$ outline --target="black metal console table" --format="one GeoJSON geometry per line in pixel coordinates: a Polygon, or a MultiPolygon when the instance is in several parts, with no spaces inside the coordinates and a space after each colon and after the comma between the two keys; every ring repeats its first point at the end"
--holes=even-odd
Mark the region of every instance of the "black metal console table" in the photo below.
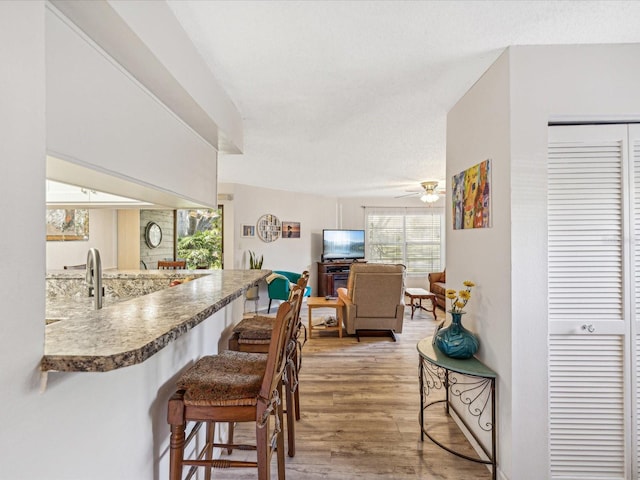
{"type": "Polygon", "coordinates": [[[421,403],[420,414],[421,442],[425,435],[438,446],[457,456],[474,462],[491,465],[492,469],[492,478],[496,480],[496,441],[495,418],[496,411],[495,396],[495,387],[496,373],[475,358],[462,360],[448,357],[441,352],[433,343],[433,337],[428,337],[418,342],[417,347],[419,354],[419,374],[421,403]],[[453,410],[480,446],[488,460],[473,457],[456,451],[437,440],[428,432],[424,422],[425,413],[426,409],[440,403],[445,403],[445,411],[447,415],[453,410]],[[477,422],[480,429],[491,434],[491,451],[487,449],[466,422],[464,418],[450,401],[451,396],[458,397],[461,403],[467,406],[468,413],[477,418],[477,422]],[[428,404],[424,404],[431,392],[443,388],[445,392],[445,399],[434,400],[428,404]]]}

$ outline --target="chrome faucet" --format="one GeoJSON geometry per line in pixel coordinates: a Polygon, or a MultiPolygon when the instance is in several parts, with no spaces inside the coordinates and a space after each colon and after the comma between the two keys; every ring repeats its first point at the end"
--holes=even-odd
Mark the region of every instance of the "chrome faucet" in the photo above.
{"type": "Polygon", "coordinates": [[[101,261],[99,251],[95,248],[90,248],[88,252],[86,266],[86,281],[89,293],[89,297],[94,296],[95,298],[95,309],[102,309],[102,303],[103,294],[102,283],[102,272],[101,261]]]}

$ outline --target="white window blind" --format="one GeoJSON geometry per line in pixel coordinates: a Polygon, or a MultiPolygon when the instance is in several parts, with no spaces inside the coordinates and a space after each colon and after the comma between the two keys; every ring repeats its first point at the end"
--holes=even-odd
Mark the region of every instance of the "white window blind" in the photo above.
{"type": "Polygon", "coordinates": [[[427,208],[395,208],[365,207],[365,215],[367,260],[371,262],[386,263],[401,263],[407,267],[407,274],[425,274],[441,270],[443,234],[443,213],[441,209],[427,208]]]}

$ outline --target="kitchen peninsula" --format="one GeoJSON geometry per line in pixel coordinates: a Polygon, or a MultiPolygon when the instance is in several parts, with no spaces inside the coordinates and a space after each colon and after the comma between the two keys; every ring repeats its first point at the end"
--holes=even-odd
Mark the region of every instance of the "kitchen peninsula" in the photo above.
{"type": "MultiPolygon", "coordinates": [[[[167,288],[125,300],[110,301],[107,295],[104,309],[93,310],[87,297],[74,301],[83,305],[82,310],[71,309],[63,316],[58,308],[54,315],[53,306],[47,306],[47,316],[50,322],[45,329],[45,349],[41,364],[41,371],[78,372],[105,372],[137,364],[143,362],[242,295],[250,287],[257,284],[269,274],[269,270],[201,270],[197,271],[122,271],[104,272],[105,283],[108,279],[127,280],[140,284],[153,282],[164,276],[167,288]],[[182,276],[194,279],[169,288],[169,279],[182,276]]],[[[63,279],[74,280],[84,278],[84,271],[62,271],[48,273],[46,281],[63,279]]]]}

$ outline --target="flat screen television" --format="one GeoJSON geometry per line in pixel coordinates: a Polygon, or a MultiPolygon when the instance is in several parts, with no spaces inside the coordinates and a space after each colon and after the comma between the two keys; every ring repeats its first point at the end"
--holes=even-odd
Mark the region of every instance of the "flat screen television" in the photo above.
{"type": "Polygon", "coordinates": [[[323,229],[323,252],[322,257],[323,261],[338,260],[356,260],[365,258],[365,230],[328,229],[323,229]]]}

